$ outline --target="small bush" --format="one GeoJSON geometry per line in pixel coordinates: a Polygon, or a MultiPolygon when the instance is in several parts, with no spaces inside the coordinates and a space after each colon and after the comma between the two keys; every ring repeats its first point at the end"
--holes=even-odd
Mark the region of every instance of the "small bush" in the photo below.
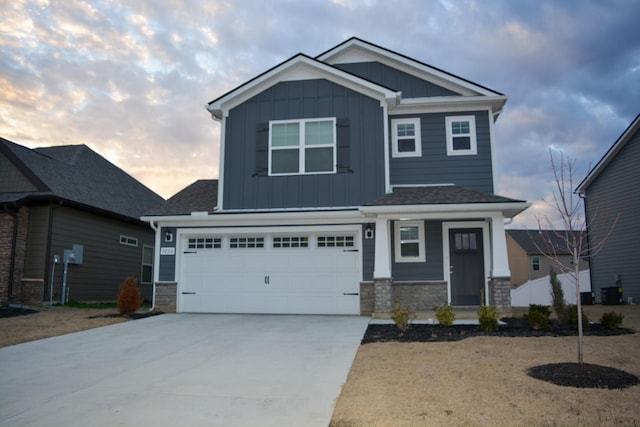
{"type": "Polygon", "coordinates": [[[530,307],[529,313],[525,316],[530,328],[537,331],[540,330],[550,330],[549,315],[544,312],[536,310],[532,310],[530,307]]]}
{"type": "Polygon", "coordinates": [[[120,286],[118,298],[118,308],[121,315],[129,315],[134,313],[141,307],[142,300],[138,285],[137,279],[129,276],[121,286],[120,286]]]}
{"type": "Polygon", "coordinates": [[[411,320],[415,319],[415,311],[412,307],[408,306],[401,306],[397,300],[392,307],[392,314],[391,318],[394,322],[402,335],[405,332],[409,329],[411,320]]]}
{"type": "Polygon", "coordinates": [[[443,326],[447,326],[447,327],[452,325],[455,319],[455,315],[453,307],[449,303],[437,308],[435,315],[436,319],[438,320],[439,324],[443,326]]]}
{"type": "Polygon", "coordinates": [[[616,329],[621,327],[624,319],[624,315],[613,312],[607,312],[602,314],[599,322],[604,328],[609,329],[616,329]]]}
{"type": "Polygon", "coordinates": [[[478,311],[479,324],[481,329],[487,331],[496,331],[498,328],[498,320],[499,314],[496,307],[482,305],[478,311]]]}
{"type": "Polygon", "coordinates": [[[551,314],[551,310],[549,306],[533,304],[532,303],[529,307],[529,315],[533,312],[537,312],[541,313],[548,318],[551,314]]]}
{"type": "MultiPolygon", "coordinates": [[[[577,305],[569,304],[567,307],[567,315],[568,323],[577,329],[578,327],[578,316],[577,305]]],[[[582,324],[583,330],[589,329],[589,321],[588,317],[582,309],[582,324]]]]}

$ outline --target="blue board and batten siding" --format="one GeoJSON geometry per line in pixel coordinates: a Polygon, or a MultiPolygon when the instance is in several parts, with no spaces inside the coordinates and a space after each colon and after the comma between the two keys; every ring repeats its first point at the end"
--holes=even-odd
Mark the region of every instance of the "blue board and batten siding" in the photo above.
{"type": "Polygon", "coordinates": [[[382,108],[377,100],[323,79],[282,82],[264,91],[231,110],[225,124],[224,191],[224,210],[237,210],[287,209],[360,206],[381,196],[385,193],[384,162],[384,121],[382,108]],[[337,173],[327,174],[280,176],[269,176],[265,170],[267,154],[259,151],[258,134],[271,120],[336,117],[338,126],[345,126],[337,131],[338,138],[337,145],[339,166],[337,173]],[[340,132],[345,132],[347,137],[346,146],[340,132]]]}
{"type": "Polygon", "coordinates": [[[335,67],[356,75],[396,91],[401,91],[404,99],[411,98],[445,96],[459,96],[460,94],[409,74],[378,62],[361,62],[357,63],[352,63],[334,64],[335,67]]]}
{"type": "Polygon", "coordinates": [[[640,169],[640,132],[638,130],[602,171],[586,190],[586,209],[589,226],[589,244],[596,245],[606,238],[601,250],[591,258],[591,271],[592,289],[596,294],[596,299],[600,300],[602,288],[617,286],[616,281],[618,277],[623,290],[623,298],[632,297],[636,303],[640,300],[640,270],[638,266],[638,243],[640,239],[640,169]]]}
{"type": "Polygon", "coordinates": [[[488,110],[462,113],[437,113],[413,115],[391,116],[391,120],[401,118],[420,118],[422,155],[418,157],[403,157],[390,159],[390,173],[391,185],[415,185],[452,184],[487,193],[494,193],[491,149],[490,120],[488,110]],[[477,154],[471,155],[448,155],[447,150],[445,117],[457,115],[474,116],[475,120],[477,147],[477,154]]]}

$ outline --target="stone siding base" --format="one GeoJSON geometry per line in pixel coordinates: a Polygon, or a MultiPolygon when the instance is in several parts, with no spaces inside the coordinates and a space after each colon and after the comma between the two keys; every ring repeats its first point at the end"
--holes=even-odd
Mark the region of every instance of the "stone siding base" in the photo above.
{"type": "Polygon", "coordinates": [[[176,313],[177,309],[176,303],[177,297],[177,282],[163,282],[161,283],[155,283],[155,303],[154,308],[159,311],[166,313],[176,313]]]}
{"type": "Polygon", "coordinates": [[[511,277],[492,277],[489,281],[489,305],[494,306],[502,313],[507,313],[511,312],[511,277]]]}
{"type": "Polygon", "coordinates": [[[445,305],[447,302],[447,283],[443,281],[435,281],[433,282],[413,282],[393,283],[393,300],[398,302],[403,306],[410,306],[417,311],[428,311],[433,310],[435,306],[445,305]]]}
{"type": "Polygon", "coordinates": [[[360,285],[360,311],[361,315],[372,315],[374,311],[374,286],[373,282],[361,282],[360,285]]]}

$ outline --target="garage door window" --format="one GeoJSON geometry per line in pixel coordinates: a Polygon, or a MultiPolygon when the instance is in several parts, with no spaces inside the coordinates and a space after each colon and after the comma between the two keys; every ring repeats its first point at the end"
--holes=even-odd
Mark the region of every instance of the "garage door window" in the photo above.
{"type": "Polygon", "coordinates": [[[354,247],[354,236],[319,236],[317,240],[317,248],[340,247],[354,247]]]}
{"type": "Polygon", "coordinates": [[[189,238],[188,241],[188,249],[217,249],[221,248],[221,238],[189,238]]]}
{"type": "Polygon", "coordinates": [[[290,237],[273,237],[273,248],[304,248],[308,247],[308,237],[298,237],[296,236],[290,237]]]}
{"type": "Polygon", "coordinates": [[[264,248],[264,238],[260,237],[237,237],[230,239],[230,248],[233,249],[256,248],[264,248]]]}

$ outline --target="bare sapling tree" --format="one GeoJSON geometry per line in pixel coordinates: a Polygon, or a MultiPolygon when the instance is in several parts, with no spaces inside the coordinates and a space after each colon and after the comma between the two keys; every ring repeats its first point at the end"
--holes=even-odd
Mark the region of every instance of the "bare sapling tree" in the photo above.
{"type": "Polygon", "coordinates": [[[559,152],[559,160],[555,159],[553,150],[549,149],[550,161],[554,179],[554,188],[552,201],[546,201],[554,213],[554,218],[560,221],[561,229],[556,229],[554,220],[546,215],[536,215],[540,234],[542,234],[542,239],[533,242],[536,246],[543,245],[537,249],[556,267],[563,273],[568,273],[575,282],[575,288],[577,312],[578,342],[578,363],[583,364],[583,331],[581,294],[579,270],[581,260],[596,255],[605,243],[617,221],[617,217],[612,222],[606,234],[597,241],[587,240],[587,221],[579,195],[574,192],[575,160],[569,157],[565,157],[563,153],[559,152]],[[573,260],[572,266],[562,262],[561,254],[569,253],[573,260]]]}

